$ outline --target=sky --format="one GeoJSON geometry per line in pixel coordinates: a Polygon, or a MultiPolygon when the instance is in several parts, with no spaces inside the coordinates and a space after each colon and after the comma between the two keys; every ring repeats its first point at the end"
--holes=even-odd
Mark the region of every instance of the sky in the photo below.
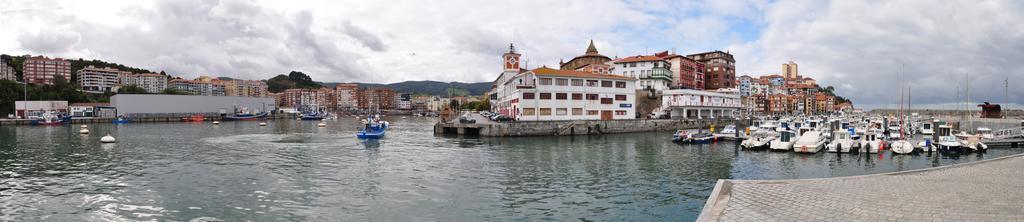
{"type": "Polygon", "coordinates": [[[1004,0],[961,0],[939,1],[919,0],[865,1],[739,0],[684,0],[446,1],[264,1],[260,0],[86,1],[28,1],[0,0],[0,53],[18,55],[29,54],[68,58],[99,59],[189,78],[205,75],[252,79],[265,79],[294,70],[309,74],[314,80],[328,82],[365,82],[388,83],[415,80],[475,82],[492,81],[501,70],[501,56],[512,42],[528,67],[552,66],[583,53],[592,39],[601,53],[613,58],[667,51],[683,55],[721,49],[735,55],[738,74],[756,76],[780,73],[781,64],[792,60],[799,64],[800,74],[817,79],[821,86],[835,86],[837,93],[853,100],[861,108],[892,108],[900,98],[900,88],[909,88],[917,108],[953,108],[958,101],[965,101],[969,86],[971,101],[1024,104],[1024,87],[1003,88],[1005,80],[1012,86],[1024,81],[1024,1],[1004,0]]]}

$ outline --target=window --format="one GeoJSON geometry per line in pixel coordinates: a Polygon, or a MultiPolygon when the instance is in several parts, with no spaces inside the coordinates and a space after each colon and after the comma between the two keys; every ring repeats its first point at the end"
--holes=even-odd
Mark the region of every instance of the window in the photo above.
{"type": "Polygon", "coordinates": [[[600,99],[601,103],[602,104],[613,104],[613,99],[611,98],[602,98],[600,99]]]}
{"type": "Polygon", "coordinates": [[[567,98],[567,93],[556,93],[556,99],[559,100],[566,100],[567,98]]]}
{"type": "Polygon", "coordinates": [[[714,72],[715,71],[718,71],[719,69],[719,67],[713,67],[714,72]]]}
{"type": "Polygon", "coordinates": [[[547,116],[551,115],[551,108],[540,108],[539,111],[539,115],[543,116],[547,116]]]}
{"type": "Polygon", "coordinates": [[[599,113],[599,111],[595,110],[587,110],[587,115],[594,116],[598,115],[599,113]]]}
{"type": "Polygon", "coordinates": [[[573,93],[572,96],[572,100],[582,100],[583,95],[580,93],[573,93]]]}
{"type": "Polygon", "coordinates": [[[572,112],[571,115],[578,116],[583,115],[583,109],[581,108],[572,108],[572,112]]]}
{"type": "Polygon", "coordinates": [[[562,116],[567,115],[567,109],[565,108],[557,108],[556,111],[556,115],[562,116]]]}
{"type": "Polygon", "coordinates": [[[608,88],[612,87],[613,83],[612,81],[601,81],[601,87],[610,87],[608,88]]]}
{"type": "Polygon", "coordinates": [[[586,95],[587,99],[588,100],[598,100],[599,97],[598,94],[588,94],[586,95]]]}
{"type": "Polygon", "coordinates": [[[571,85],[574,86],[583,86],[583,80],[579,79],[572,79],[571,81],[571,85]]]}
{"type": "Polygon", "coordinates": [[[615,115],[619,116],[623,116],[626,115],[627,112],[625,111],[615,111],[615,115]]]}
{"type": "Polygon", "coordinates": [[[568,79],[564,79],[560,78],[561,79],[556,79],[556,85],[561,86],[567,86],[568,84],[568,79]]]}
{"type": "Polygon", "coordinates": [[[596,87],[598,83],[598,81],[596,80],[587,80],[587,86],[592,87],[596,87]]]}
{"type": "Polygon", "coordinates": [[[533,93],[524,93],[523,92],[522,97],[524,100],[530,99],[534,99],[535,98],[535,94],[533,93]]]}
{"type": "Polygon", "coordinates": [[[546,100],[550,100],[551,98],[551,93],[541,93],[539,94],[540,99],[546,100]]]}
{"type": "Polygon", "coordinates": [[[551,85],[552,83],[552,79],[550,78],[541,78],[540,81],[540,85],[551,85]]]}
{"type": "Polygon", "coordinates": [[[627,97],[626,95],[615,95],[615,100],[618,101],[626,101],[627,97]]]}
{"type": "Polygon", "coordinates": [[[626,82],[620,81],[616,81],[615,83],[615,87],[618,88],[626,88],[626,82]]]}
{"type": "Polygon", "coordinates": [[[522,115],[527,116],[531,116],[536,115],[535,110],[534,108],[523,108],[523,110],[522,115]]]}

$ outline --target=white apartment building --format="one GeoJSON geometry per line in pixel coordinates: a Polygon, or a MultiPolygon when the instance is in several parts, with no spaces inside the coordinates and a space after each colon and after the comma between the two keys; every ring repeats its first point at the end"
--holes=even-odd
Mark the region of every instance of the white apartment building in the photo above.
{"type": "Polygon", "coordinates": [[[176,79],[169,82],[169,88],[174,88],[183,92],[194,95],[209,96],[225,96],[225,89],[223,84],[191,80],[176,79]]]}
{"type": "Polygon", "coordinates": [[[120,86],[135,85],[140,87],[144,89],[149,93],[161,93],[164,89],[168,87],[168,81],[166,76],[154,73],[142,74],[138,74],[122,73],[120,76],[120,86]]]}
{"type": "Polygon", "coordinates": [[[17,81],[17,77],[15,69],[11,66],[2,61],[0,61],[0,80],[6,80],[17,81]]]}
{"type": "Polygon", "coordinates": [[[82,91],[93,93],[103,93],[109,91],[115,91],[120,82],[119,77],[125,72],[112,68],[98,68],[94,66],[89,66],[79,70],[77,74],[78,76],[78,82],[81,87],[82,91]]]}
{"type": "Polygon", "coordinates": [[[490,93],[492,107],[492,111],[511,116],[519,121],[587,120],[635,119],[635,92],[636,78],[614,75],[597,74],[588,72],[569,70],[560,70],[544,67],[531,70],[523,70],[519,68],[519,56],[510,46],[510,51],[503,56],[505,60],[504,70],[494,82],[494,87],[490,93]]]}
{"type": "Polygon", "coordinates": [[[741,98],[737,89],[729,89],[716,92],[686,89],[676,89],[663,91],[662,106],[670,110],[670,114],[672,118],[732,118],[736,116],[741,105],[741,98]]]}
{"type": "Polygon", "coordinates": [[[636,83],[635,87],[638,89],[653,89],[657,91],[669,90],[673,77],[670,63],[660,57],[651,55],[652,56],[635,56],[623,58],[611,61],[613,69],[612,74],[627,77],[640,79],[636,83]]]}

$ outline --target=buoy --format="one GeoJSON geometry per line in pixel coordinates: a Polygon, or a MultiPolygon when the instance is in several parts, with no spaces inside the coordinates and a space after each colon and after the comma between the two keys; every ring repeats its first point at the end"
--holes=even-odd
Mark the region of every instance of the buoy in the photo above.
{"type": "Polygon", "coordinates": [[[267,123],[263,122],[259,123],[259,126],[267,126],[267,123]]]}
{"type": "Polygon", "coordinates": [[[219,125],[220,122],[218,121],[213,121],[212,124],[215,125],[219,125]]]}
{"type": "Polygon", "coordinates": [[[80,129],[79,133],[82,134],[88,134],[89,132],[89,130],[88,129],[83,127],[83,128],[80,129]]]}
{"type": "Polygon", "coordinates": [[[319,122],[317,126],[320,127],[326,127],[326,124],[322,122],[320,124],[319,122]]]}
{"type": "Polygon", "coordinates": [[[80,125],[80,128],[87,128],[87,125],[80,125]]]}
{"type": "Polygon", "coordinates": [[[113,137],[109,134],[108,134],[100,139],[100,141],[103,143],[114,143],[116,141],[114,137],[113,137]]]}

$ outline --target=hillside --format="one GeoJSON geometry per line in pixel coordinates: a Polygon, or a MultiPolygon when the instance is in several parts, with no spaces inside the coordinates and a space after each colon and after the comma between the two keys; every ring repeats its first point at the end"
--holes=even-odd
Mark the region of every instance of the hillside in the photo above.
{"type": "MultiPolygon", "coordinates": [[[[417,94],[440,95],[447,95],[450,88],[454,95],[482,95],[489,91],[492,83],[488,82],[469,83],[455,82],[423,81],[407,81],[388,84],[364,83],[356,83],[361,87],[365,88],[380,87],[393,88],[396,92],[417,94]]],[[[327,87],[332,88],[338,83],[319,83],[327,87]]]]}

